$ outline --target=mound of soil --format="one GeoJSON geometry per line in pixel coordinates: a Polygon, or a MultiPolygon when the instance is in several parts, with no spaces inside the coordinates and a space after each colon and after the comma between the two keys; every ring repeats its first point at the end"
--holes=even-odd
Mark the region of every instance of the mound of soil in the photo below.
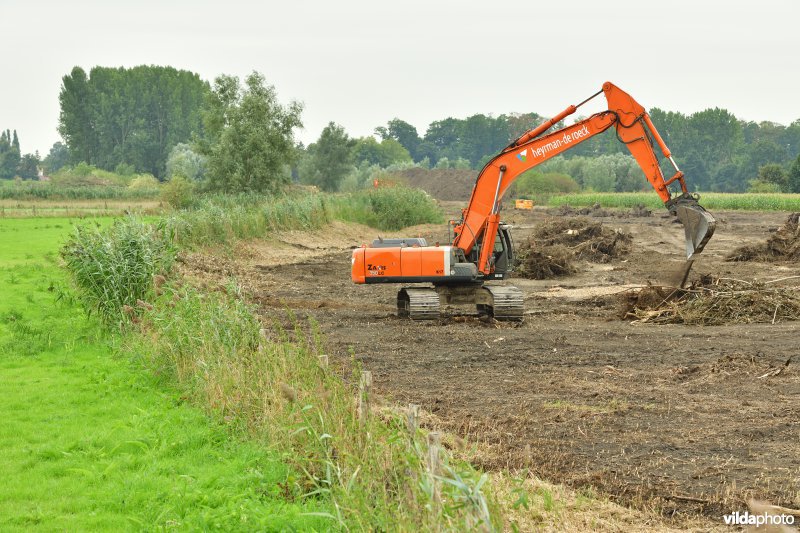
{"type": "Polygon", "coordinates": [[[602,263],[609,263],[611,259],[620,257],[628,253],[631,248],[632,238],[631,234],[605,227],[602,223],[592,221],[586,218],[547,221],[535,229],[531,241],[541,246],[552,246],[559,245],[568,248],[576,258],[602,263]]]}
{"type": "Polygon", "coordinates": [[[648,217],[652,216],[652,211],[646,208],[645,204],[637,204],[629,210],[625,211],[619,210],[611,210],[603,208],[599,203],[596,203],[589,207],[577,208],[567,205],[561,205],[556,211],[559,216],[581,216],[604,217],[614,216],[621,218],[625,218],[648,217]]]}
{"type": "Polygon", "coordinates": [[[560,206],[556,212],[561,216],[585,216],[602,217],[613,216],[613,213],[607,209],[602,208],[598,202],[589,207],[576,208],[565,204],[560,206]]]}
{"type": "Polygon", "coordinates": [[[537,247],[532,239],[517,247],[517,273],[522,277],[539,280],[550,279],[571,274],[577,272],[574,262],[574,255],[571,250],[561,245],[537,247]]]}
{"type": "Polygon", "coordinates": [[[760,261],[764,262],[793,261],[800,260],[800,213],[793,213],[788,218],[785,224],[774,233],[766,242],[755,245],[748,245],[737,248],[725,257],[727,261],[760,261]]]}
{"type": "Polygon", "coordinates": [[[404,170],[391,172],[390,178],[395,178],[411,187],[422,189],[434,198],[443,201],[468,201],[476,181],[477,172],[473,170],[449,169],[434,169],[413,168],[404,170]]]}
{"type": "Polygon", "coordinates": [[[759,282],[750,283],[738,280],[726,280],[704,276],[686,289],[654,286],[649,286],[637,291],[629,291],[620,296],[621,317],[652,323],[676,323],[692,325],[712,325],[754,323],[775,323],[800,319],[800,287],[775,287],[759,282]]]}

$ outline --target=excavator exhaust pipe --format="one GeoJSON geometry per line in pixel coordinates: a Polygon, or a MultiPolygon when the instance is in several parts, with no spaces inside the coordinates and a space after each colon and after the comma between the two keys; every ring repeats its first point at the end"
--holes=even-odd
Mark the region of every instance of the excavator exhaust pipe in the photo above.
{"type": "Polygon", "coordinates": [[[685,235],[685,244],[687,260],[692,259],[694,255],[700,253],[714,233],[716,226],[716,221],[713,216],[697,203],[697,199],[689,195],[684,195],[677,200],[673,207],[674,212],[678,220],[683,224],[685,235]]]}

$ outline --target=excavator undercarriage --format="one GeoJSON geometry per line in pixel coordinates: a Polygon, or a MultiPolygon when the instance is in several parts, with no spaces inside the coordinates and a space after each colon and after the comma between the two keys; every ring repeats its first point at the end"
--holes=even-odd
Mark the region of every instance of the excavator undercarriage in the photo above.
{"type": "Polygon", "coordinates": [[[443,285],[432,287],[405,287],[398,292],[397,300],[398,316],[419,320],[438,319],[441,315],[441,305],[475,305],[479,316],[488,316],[503,321],[519,321],[523,319],[524,310],[523,301],[523,294],[521,290],[513,286],[487,285],[478,284],[454,286],[443,285]]]}

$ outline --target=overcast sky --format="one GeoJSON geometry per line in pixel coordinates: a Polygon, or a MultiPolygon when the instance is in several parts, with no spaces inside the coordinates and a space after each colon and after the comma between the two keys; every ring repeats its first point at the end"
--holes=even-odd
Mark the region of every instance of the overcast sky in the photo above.
{"type": "MultiPolygon", "coordinates": [[[[364,136],[396,116],[414,124],[422,135],[431,121],[447,117],[532,111],[549,116],[599,90],[604,80],[612,81],[645,106],[689,113],[716,106],[726,108],[742,119],[788,124],[800,117],[800,0],[672,1],[668,2],[559,0],[515,2],[464,1],[357,1],[319,2],[288,0],[282,2],[208,1],[0,1],[0,34],[4,45],[0,60],[0,129],[17,129],[23,153],[39,150],[43,157],[56,140],[61,78],[77,65],[89,70],[93,66],[169,65],[193,71],[209,81],[221,73],[243,76],[257,69],[275,86],[282,101],[303,101],[305,128],[297,134],[304,143],[313,142],[329,120],[342,124],[351,135],[364,136]]],[[[584,114],[599,110],[603,102],[597,101],[584,114]]]]}

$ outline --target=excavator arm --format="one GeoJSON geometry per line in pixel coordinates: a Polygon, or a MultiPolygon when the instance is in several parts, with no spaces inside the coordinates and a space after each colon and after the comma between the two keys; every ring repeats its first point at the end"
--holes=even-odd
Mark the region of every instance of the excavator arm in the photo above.
{"type": "MultiPolygon", "coordinates": [[[[478,242],[493,243],[500,223],[499,210],[504,193],[521,174],[614,126],[619,140],[624,143],[669,211],[675,215],[685,228],[687,259],[702,251],[715,230],[715,220],[687,190],[683,174],[676,165],[669,150],[643,107],[629,95],[609,82],[605,82],[601,91],[577,105],[572,105],[551,119],[524,134],[489,161],[478,176],[468,206],[463,210],[461,223],[455,228],[456,235],[453,244],[469,254],[478,242]],[[602,92],[606,96],[608,109],[568,126],[544,135],[546,131],[602,92]],[[676,173],[665,180],[653,147],[654,140],[673,166],[676,173]],[[668,187],[676,182],[680,185],[680,192],[673,196],[668,187]]],[[[477,267],[484,274],[491,274],[493,267],[490,260],[492,250],[490,246],[482,246],[477,267]]]]}

